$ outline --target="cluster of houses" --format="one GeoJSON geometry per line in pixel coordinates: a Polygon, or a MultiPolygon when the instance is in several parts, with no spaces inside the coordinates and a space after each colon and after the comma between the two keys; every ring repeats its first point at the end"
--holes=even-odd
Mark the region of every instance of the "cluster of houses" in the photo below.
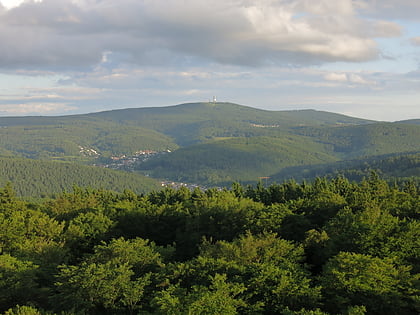
{"type": "Polygon", "coordinates": [[[146,161],[153,157],[171,152],[170,150],[161,151],[147,150],[141,150],[136,152],[132,155],[126,155],[124,154],[116,156],[111,156],[108,163],[99,165],[96,165],[102,167],[121,170],[130,170],[135,165],[146,161]]]}
{"type": "MultiPolygon", "coordinates": [[[[169,181],[161,181],[161,186],[163,187],[167,187],[177,189],[183,187],[187,188],[192,191],[197,188],[198,188],[203,191],[207,190],[208,188],[208,187],[201,185],[188,183],[169,181]]],[[[217,187],[212,187],[220,190],[223,188],[217,187]]]]}
{"type": "Polygon", "coordinates": [[[95,149],[79,146],[79,151],[83,156],[92,157],[96,157],[100,156],[100,153],[95,150],[95,149]]]}

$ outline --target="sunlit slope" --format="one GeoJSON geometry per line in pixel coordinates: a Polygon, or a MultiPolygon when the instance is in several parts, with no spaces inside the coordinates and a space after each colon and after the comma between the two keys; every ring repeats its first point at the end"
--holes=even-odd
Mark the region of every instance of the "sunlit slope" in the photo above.
{"type": "Polygon", "coordinates": [[[163,133],[176,139],[177,143],[183,146],[220,137],[244,137],[276,135],[297,126],[346,125],[364,124],[370,121],[332,113],[311,110],[293,111],[268,111],[230,103],[190,103],[175,106],[118,110],[91,114],[87,117],[122,123],[130,125],[137,125],[163,133]]]}
{"type": "Polygon", "coordinates": [[[17,156],[36,159],[55,159],[81,161],[103,156],[108,156],[114,154],[129,154],[141,150],[161,150],[178,148],[171,138],[155,131],[137,126],[126,126],[116,123],[101,121],[71,120],[53,121],[57,124],[37,124],[38,118],[31,124],[30,120],[21,121],[29,125],[13,125],[0,127],[0,155],[5,156],[17,156]]]}

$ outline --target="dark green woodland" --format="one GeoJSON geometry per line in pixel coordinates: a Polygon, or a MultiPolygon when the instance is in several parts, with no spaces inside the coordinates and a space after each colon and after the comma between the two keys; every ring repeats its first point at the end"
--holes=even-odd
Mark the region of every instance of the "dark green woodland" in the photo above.
{"type": "Polygon", "coordinates": [[[160,185],[156,180],[137,174],[90,166],[66,162],[39,160],[16,158],[0,158],[0,185],[4,185],[9,182],[13,182],[13,188],[18,196],[38,198],[43,197],[50,197],[65,191],[71,191],[73,186],[100,188],[122,192],[127,189],[137,193],[143,193],[158,189],[160,185]]]}
{"type": "Polygon", "coordinates": [[[234,183],[230,189],[189,190],[185,188],[177,190],[170,188],[139,195],[127,190],[121,193],[103,190],[75,188],[52,199],[36,202],[28,202],[16,197],[10,184],[0,189],[0,313],[9,314],[418,314],[420,310],[420,206],[419,183],[413,180],[392,186],[373,173],[358,184],[339,176],[330,180],[319,178],[310,183],[285,182],[281,184],[246,186],[234,183]]]}

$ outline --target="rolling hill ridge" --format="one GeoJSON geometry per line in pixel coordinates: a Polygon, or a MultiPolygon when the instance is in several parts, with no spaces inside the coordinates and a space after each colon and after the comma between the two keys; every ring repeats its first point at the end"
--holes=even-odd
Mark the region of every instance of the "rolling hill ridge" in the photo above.
{"type": "Polygon", "coordinates": [[[0,157],[21,157],[34,159],[70,161],[81,164],[95,164],[106,163],[116,156],[132,155],[141,150],[168,151],[172,152],[135,165],[134,169],[152,177],[214,185],[224,185],[234,181],[256,181],[260,177],[281,173],[284,168],[315,165],[361,159],[389,154],[403,154],[420,151],[420,125],[416,119],[393,123],[377,122],[326,112],[311,110],[283,111],[268,111],[230,103],[188,103],[174,106],[115,110],[90,114],[54,117],[0,117],[0,157]]]}

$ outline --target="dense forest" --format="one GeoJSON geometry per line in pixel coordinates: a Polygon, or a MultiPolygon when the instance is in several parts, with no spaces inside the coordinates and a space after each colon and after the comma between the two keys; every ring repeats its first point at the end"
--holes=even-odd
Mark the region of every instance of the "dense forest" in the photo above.
{"type": "Polygon", "coordinates": [[[138,174],[124,172],[103,168],[76,164],[68,162],[50,161],[42,161],[29,159],[15,158],[0,158],[0,185],[4,185],[9,182],[13,182],[13,188],[18,196],[35,198],[48,197],[66,191],[70,191],[74,185],[84,187],[112,189],[122,193],[126,188],[136,193],[143,193],[158,189],[160,185],[158,181],[138,174]]]}
{"type": "Polygon", "coordinates": [[[246,186],[234,183],[230,189],[189,190],[185,188],[175,190],[170,188],[139,195],[127,190],[123,192],[78,188],[49,200],[30,202],[18,198],[9,183],[0,189],[0,313],[9,315],[26,314],[284,314],[288,315],[365,314],[418,314],[420,309],[420,191],[418,182],[412,181],[392,186],[373,173],[358,183],[339,177],[331,179],[317,178],[313,183],[288,181],[281,184],[246,186]]]}
{"type": "Polygon", "coordinates": [[[365,177],[369,175],[372,170],[380,174],[381,178],[386,179],[391,182],[414,178],[420,179],[420,152],[414,152],[405,154],[393,154],[389,155],[368,157],[360,159],[341,161],[316,165],[309,165],[290,167],[285,168],[280,172],[271,176],[270,181],[280,182],[292,178],[297,181],[308,180],[312,180],[317,177],[327,177],[332,178],[342,174],[347,178],[354,181],[360,181],[365,177]]]}
{"type": "Polygon", "coordinates": [[[208,102],[204,103],[191,103],[165,107],[125,109],[79,115],[51,117],[0,117],[0,157],[61,161],[92,165],[105,164],[122,156],[134,156],[140,152],[153,151],[159,153],[147,161],[142,160],[131,168],[156,179],[179,181],[207,186],[228,186],[233,182],[256,183],[260,177],[273,177],[277,181],[282,181],[281,174],[293,167],[306,167],[343,161],[359,160],[393,154],[406,154],[420,151],[420,126],[417,120],[413,120],[391,123],[372,121],[326,112],[310,110],[284,111],[268,111],[230,103],[208,102]]]}

